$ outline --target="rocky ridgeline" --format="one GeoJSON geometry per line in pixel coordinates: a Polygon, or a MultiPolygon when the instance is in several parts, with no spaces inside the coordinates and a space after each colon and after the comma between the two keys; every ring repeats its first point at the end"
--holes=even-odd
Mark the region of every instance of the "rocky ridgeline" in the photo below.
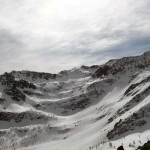
{"type": "Polygon", "coordinates": [[[81,69],[88,70],[92,69],[96,69],[96,70],[100,67],[97,65],[87,66],[83,65],[82,67],[81,65],[81,69]]]}
{"type": "Polygon", "coordinates": [[[107,63],[104,65],[99,67],[99,68],[93,75],[93,77],[99,77],[106,76],[111,74],[112,75],[117,75],[119,73],[125,73],[130,71],[131,72],[139,71],[140,69],[144,69],[150,66],[150,51],[147,52],[140,56],[130,57],[125,57],[121,59],[116,60],[116,62],[110,66],[111,65],[107,65],[107,63]]]}
{"type": "Polygon", "coordinates": [[[46,73],[44,72],[27,71],[12,71],[10,74],[15,77],[21,79],[23,79],[29,81],[39,81],[41,80],[46,82],[47,81],[55,80],[58,79],[62,79],[66,77],[70,77],[70,75],[76,74],[78,77],[80,73],[81,74],[80,76],[82,77],[90,75],[96,71],[99,67],[98,65],[94,65],[92,66],[81,66],[81,68],[76,68],[69,70],[65,70],[61,71],[57,74],[46,73]],[[85,74],[84,71],[87,71],[85,74]]]}
{"type": "Polygon", "coordinates": [[[26,79],[30,78],[34,80],[39,79],[46,79],[44,80],[55,79],[57,76],[57,74],[46,73],[42,72],[28,71],[12,71],[11,74],[16,77],[21,78],[26,78],[26,79]]]}

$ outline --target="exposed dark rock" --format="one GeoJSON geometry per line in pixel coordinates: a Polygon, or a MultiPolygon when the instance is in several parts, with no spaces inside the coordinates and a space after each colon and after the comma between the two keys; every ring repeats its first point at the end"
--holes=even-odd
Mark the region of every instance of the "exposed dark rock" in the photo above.
{"type": "Polygon", "coordinates": [[[15,81],[13,85],[14,86],[22,89],[27,88],[36,89],[36,86],[32,83],[30,83],[24,80],[18,80],[20,81],[15,81]]]}
{"type": "MultiPolygon", "coordinates": [[[[123,114],[127,111],[129,110],[142,101],[149,95],[150,91],[150,86],[148,87],[143,91],[135,96],[128,102],[122,107],[124,108],[120,108],[114,116],[108,119],[108,123],[112,122],[117,116],[121,116],[123,114]]],[[[129,91],[133,88],[128,88],[127,92],[128,90],[129,91]]],[[[129,94],[130,93],[126,92],[127,93],[129,94]]]]}
{"type": "Polygon", "coordinates": [[[106,65],[99,67],[99,69],[91,76],[94,77],[100,77],[108,75],[108,71],[110,70],[110,66],[106,65]]]}
{"type": "Polygon", "coordinates": [[[147,78],[138,83],[134,84],[133,84],[125,91],[124,95],[125,95],[129,96],[127,95],[131,94],[131,91],[137,87],[140,87],[138,86],[148,82],[149,80],[150,82],[150,76],[147,77],[147,78]]]}
{"type": "MultiPolygon", "coordinates": [[[[5,87],[3,91],[3,92],[11,97],[12,100],[13,98],[13,100],[18,102],[21,101],[25,101],[26,97],[21,90],[22,89],[28,88],[31,89],[36,89],[36,86],[34,84],[21,79],[22,80],[16,80],[13,74],[11,73],[4,73],[4,74],[0,76],[0,80],[1,84],[5,87]]],[[[0,100],[2,103],[3,98],[0,100]]]]}
{"type": "Polygon", "coordinates": [[[14,120],[16,122],[20,122],[26,119],[28,119],[32,121],[36,120],[40,120],[38,119],[43,120],[41,119],[48,120],[49,118],[50,117],[43,115],[43,114],[32,111],[27,111],[25,112],[18,113],[10,112],[0,112],[0,121],[9,121],[14,120]]]}
{"type": "Polygon", "coordinates": [[[143,107],[145,108],[141,108],[138,112],[134,113],[130,116],[124,120],[121,120],[115,124],[113,129],[110,131],[109,131],[107,135],[108,139],[111,139],[118,135],[122,135],[122,134],[135,129],[136,127],[140,127],[145,125],[147,123],[146,118],[149,118],[150,116],[150,107],[148,106],[143,107]]]}
{"type": "Polygon", "coordinates": [[[148,141],[148,142],[143,145],[144,146],[140,146],[136,149],[139,150],[150,150],[150,141],[148,141]]]}
{"type": "Polygon", "coordinates": [[[81,66],[81,68],[86,70],[91,69],[98,69],[100,67],[98,65],[86,66],[82,65],[84,66],[81,66]]]}
{"type": "Polygon", "coordinates": [[[7,86],[11,87],[16,88],[16,87],[24,89],[25,88],[29,88],[36,89],[36,86],[33,84],[21,79],[22,80],[15,80],[15,77],[10,73],[5,73],[5,74],[0,76],[0,80],[1,84],[6,86],[9,87],[7,86]]]}
{"type": "Polygon", "coordinates": [[[121,59],[116,60],[112,65],[109,65],[109,62],[99,68],[93,75],[93,77],[99,77],[97,78],[104,76],[102,75],[106,76],[110,74],[114,75],[114,76],[120,73],[123,74],[125,74],[127,72],[132,72],[136,70],[138,71],[140,69],[144,69],[150,66],[150,51],[147,52],[140,56],[129,57],[125,57],[121,59]]]}
{"type": "Polygon", "coordinates": [[[119,150],[124,150],[123,146],[120,146],[116,149],[119,150]]]}
{"type": "Polygon", "coordinates": [[[14,100],[19,102],[20,101],[25,101],[26,98],[24,94],[16,88],[12,87],[12,88],[5,89],[4,92],[8,95],[14,100]]]}
{"type": "Polygon", "coordinates": [[[139,86],[140,83],[135,83],[137,84],[133,84],[125,91],[124,95],[127,95],[128,96],[132,90],[136,88],[138,86],[139,86]]]}
{"type": "Polygon", "coordinates": [[[134,97],[127,103],[126,103],[124,107],[118,110],[118,114],[120,114],[120,115],[127,111],[128,110],[132,108],[139,103],[145,99],[149,94],[150,90],[150,86],[148,87],[142,92],[138,94],[134,97]]]}
{"type": "Polygon", "coordinates": [[[16,78],[12,75],[6,72],[5,74],[4,72],[4,74],[0,76],[0,81],[2,85],[12,85],[15,79],[16,78]]]}

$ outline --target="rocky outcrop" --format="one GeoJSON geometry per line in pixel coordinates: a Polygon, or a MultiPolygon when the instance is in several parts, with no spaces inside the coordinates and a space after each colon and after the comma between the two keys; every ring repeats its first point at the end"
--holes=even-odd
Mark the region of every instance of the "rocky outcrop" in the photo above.
{"type": "Polygon", "coordinates": [[[22,79],[20,80],[16,80],[14,76],[10,73],[5,73],[5,74],[0,76],[0,80],[1,84],[8,87],[19,88],[24,89],[25,88],[29,88],[36,89],[36,86],[32,83],[30,83],[22,79]]]}
{"type": "Polygon", "coordinates": [[[102,77],[108,75],[109,69],[110,71],[110,66],[106,65],[99,67],[99,69],[91,76],[94,77],[99,77],[97,78],[102,77]]]}
{"type": "Polygon", "coordinates": [[[23,79],[19,80],[14,77],[12,73],[4,73],[4,74],[0,76],[0,82],[3,87],[4,87],[3,91],[3,95],[7,95],[13,100],[17,102],[24,101],[25,101],[26,97],[24,93],[23,94],[22,89],[31,89],[35,90],[36,88],[36,86],[34,84],[24,80],[23,79]]]}
{"type": "Polygon", "coordinates": [[[116,149],[119,150],[124,150],[123,146],[120,146],[116,149]]]}
{"type": "Polygon", "coordinates": [[[140,146],[136,149],[139,150],[150,150],[150,141],[146,142],[143,146],[140,146]]]}
{"type": "Polygon", "coordinates": [[[141,82],[136,84],[131,85],[126,91],[124,95],[127,96],[132,95],[133,97],[130,101],[125,104],[122,108],[118,109],[118,110],[114,116],[108,119],[108,123],[112,122],[113,120],[119,116],[123,115],[124,113],[131,109],[135,106],[141,102],[149,95],[150,91],[150,86],[149,86],[143,91],[138,94],[137,95],[138,90],[133,92],[132,94],[132,90],[136,88],[138,86],[136,85],[141,85],[142,83],[146,83],[145,81],[149,82],[148,81],[149,77],[147,78],[141,82]]]}
{"type": "Polygon", "coordinates": [[[140,86],[141,85],[146,84],[144,83],[150,82],[150,76],[147,77],[147,78],[138,83],[134,84],[133,84],[125,91],[124,95],[127,96],[132,94],[133,95],[135,93],[131,93],[135,88],[140,86]]]}
{"type": "MultiPolygon", "coordinates": [[[[11,122],[9,121],[13,120],[17,123],[21,122],[22,121],[28,120],[32,121],[36,121],[40,122],[38,121],[42,120],[41,122],[45,120],[46,121],[47,121],[51,118],[47,115],[47,116],[43,113],[42,113],[35,111],[27,111],[18,113],[12,112],[7,112],[3,111],[5,112],[0,112],[0,120],[2,121],[6,121],[11,122]]],[[[31,123],[32,125],[32,122],[31,123]]]]}
{"type": "Polygon", "coordinates": [[[103,76],[112,75],[114,76],[120,73],[123,74],[127,73],[126,72],[130,73],[128,72],[134,72],[139,70],[139,69],[143,70],[148,67],[150,66],[150,51],[147,52],[140,56],[129,57],[125,57],[121,59],[116,60],[111,66],[109,63],[107,63],[104,65],[99,67],[99,68],[93,75],[93,77],[98,77],[98,78],[103,76]]]}
{"type": "Polygon", "coordinates": [[[138,111],[134,113],[130,116],[127,118],[123,120],[119,120],[114,126],[114,128],[110,131],[109,131],[107,135],[108,139],[110,139],[114,138],[114,137],[119,135],[119,136],[130,131],[133,131],[135,128],[144,126],[147,123],[150,116],[150,105],[146,105],[148,106],[143,107],[138,111]]]}
{"type": "Polygon", "coordinates": [[[8,88],[4,89],[4,93],[8,95],[8,97],[9,95],[11,99],[18,102],[21,101],[25,101],[26,97],[21,91],[14,87],[10,88],[8,88]]]}
{"type": "Polygon", "coordinates": [[[81,65],[81,69],[89,70],[90,69],[98,69],[100,67],[97,65],[87,66],[83,65],[82,67],[81,65]]]}

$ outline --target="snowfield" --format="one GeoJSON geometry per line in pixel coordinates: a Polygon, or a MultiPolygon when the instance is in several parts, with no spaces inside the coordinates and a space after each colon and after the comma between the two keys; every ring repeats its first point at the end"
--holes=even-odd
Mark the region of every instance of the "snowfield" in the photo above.
{"type": "Polygon", "coordinates": [[[6,73],[0,76],[0,150],[12,150],[16,149],[23,150],[115,150],[122,144],[125,150],[135,150],[140,146],[149,141],[150,137],[150,52],[147,52],[140,56],[130,57],[110,61],[102,66],[93,66],[89,67],[85,66],[66,71],[63,71],[58,74],[41,73],[25,71],[14,71],[10,73],[6,73]]]}

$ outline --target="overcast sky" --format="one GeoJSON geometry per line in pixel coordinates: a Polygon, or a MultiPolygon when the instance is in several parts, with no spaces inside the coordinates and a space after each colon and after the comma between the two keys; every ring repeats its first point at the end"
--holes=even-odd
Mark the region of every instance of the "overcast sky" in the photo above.
{"type": "Polygon", "coordinates": [[[13,70],[29,70],[50,72],[54,73],[62,70],[80,66],[83,65],[101,64],[110,59],[119,58],[123,56],[138,55],[150,49],[150,0],[0,0],[0,73],[13,70]]]}

